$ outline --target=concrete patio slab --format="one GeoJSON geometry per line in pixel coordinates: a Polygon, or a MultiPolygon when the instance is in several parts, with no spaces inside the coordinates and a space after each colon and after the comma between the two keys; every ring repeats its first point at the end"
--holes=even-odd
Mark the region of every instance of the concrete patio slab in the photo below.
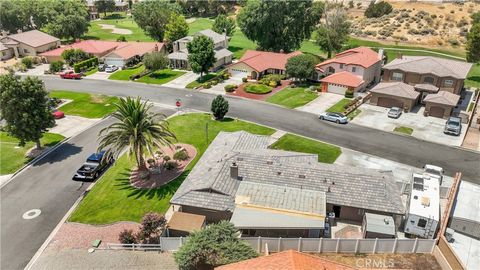
{"type": "Polygon", "coordinates": [[[318,115],[323,112],[324,112],[329,108],[344,98],[344,96],[338,94],[330,93],[319,93],[319,97],[307,104],[301,107],[296,108],[296,110],[298,110],[311,113],[318,115]]]}
{"type": "Polygon", "coordinates": [[[457,255],[466,267],[466,269],[480,269],[480,240],[475,239],[459,233],[455,233],[453,237],[456,240],[452,243],[449,244],[453,249],[457,255]]]}
{"type": "Polygon", "coordinates": [[[403,113],[398,119],[388,118],[387,115],[388,108],[381,107],[368,104],[364,104],[360,106],[361,113],[351,121],[353,123],[385,131],[392,132],[397,127],[403,126],[412,128],[413,130],[412,136],[424,140],[452,146],[460,146],[466,133],[467,125],[462,123],[462,133],[458,136],[447,135],[443,133],[446,119],[431,117],[426,117],[423,115],[424,107],[417,107],[414,111],[407,113],[403,113]]]}
{"type": "Polygon", "coordinates": [[[71,137],[81,132],[87,128],[97,123],[102,120],[99,118],[91,119],[78,116],[66,115],[64,118],[55,120],[56,125],[48,131],[51,132],[60,134],[66,137],[71,137]]]}

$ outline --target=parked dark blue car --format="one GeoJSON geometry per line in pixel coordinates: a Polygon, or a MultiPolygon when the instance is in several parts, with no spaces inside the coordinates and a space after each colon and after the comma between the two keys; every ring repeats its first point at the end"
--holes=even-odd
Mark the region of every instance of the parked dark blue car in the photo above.
{"type": "Polygon", "coordinates": [[[76,173],[73,177],[74,180],[94,180],[98,178],[100,174],[106,170],[115,160],[112,158],[103,161],[102,159],[106,151],[99,151],[101,152],[91,154],[87,159],[85,163],[78,169],[76,173]]]}

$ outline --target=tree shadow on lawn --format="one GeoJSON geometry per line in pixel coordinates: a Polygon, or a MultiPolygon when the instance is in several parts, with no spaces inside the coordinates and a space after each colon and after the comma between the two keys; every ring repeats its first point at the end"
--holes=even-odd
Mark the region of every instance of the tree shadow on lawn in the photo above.
{"type": "Polygon", "coordinates": [[[229,50],[233,53],[240,51],[246,48],[235,46],[229,46],[228,49],[229,50]]]}
{"type": "Polygon", "coordinates": [[[480,76],[470,76],[468,77],[467,78],[467,79],[472,81],[479,82],[480,82],[480,76]]]}
{"type": "Polygon", "coordinates": [[[177,74],[170,74],[164,73],[158,72],[160,73],[153,73],[147,76],[150,78],[158,80],[166,79],[177,76],[177,74]]]}
{"type": "Polygon", "coordinates": [[[171,194],[173,195],[179,187],[183,181],[189,174],[190,170],[186,170],[179,176],[170,182],[158,188],[148,189],[138,189],[132,186],[129,179],[130,175],[130,170],[126,169],[120,174],[124,177],[116,179],[117,184],[116,182],[115,186],[122,190],[131,191],[126,197],[133,197],[137,199],[144,197],[150,200],[151,199],[155,198],[159,200],[163,199],[167,196],[171,194]]]}

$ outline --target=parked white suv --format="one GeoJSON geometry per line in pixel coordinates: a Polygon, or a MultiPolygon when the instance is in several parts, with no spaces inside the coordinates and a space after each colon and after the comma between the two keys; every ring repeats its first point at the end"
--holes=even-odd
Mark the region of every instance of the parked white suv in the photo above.
{"type": "Polygon", "coordinates": [[[444,171],[443,168],[434,165],[426,164],[424,167],[424,173],[428,175],[429,177],[438,179],[440,185],[442,184],[443,176],[444,171]]]}

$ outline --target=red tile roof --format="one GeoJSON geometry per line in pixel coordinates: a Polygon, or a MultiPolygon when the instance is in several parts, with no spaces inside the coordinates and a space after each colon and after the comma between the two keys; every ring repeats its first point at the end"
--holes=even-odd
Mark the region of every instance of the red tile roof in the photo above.
{"type": "Polygon", "coordinates": [[[334,63],[338,63],[348,65],[358,65],[367,68],[375,64],[381,60],[378,55],[378,53],[369,48],[365,47],[357,47],[337,54],[334,58],[325,61],[321,63],[317,64],[317,69],[327,64],[334,63]]]}
{"type": "Polygon", "coordinates": [[[117,48],[111,53],[108,55],[113,54],[115,54],[119,56],[124,59],[128,59],[136,55],[142,56],[146,53],[154,51],[156,46],[158,51],[162,50],[162,49],[164,45],[163,43],[153,42],[124,42],[119,44],[117,48]]]}
{"type": "Polygon", "coordinates": [[[256,71],[261,72],[268,69],[276,69],[285,70],[285,66],[288,59],[294,56],[302,54],[299,50],[288,54],[284,53],[280,53],[260,51],[248,50],[245,53],[237,63],[244,63],[256,70],[256,71]]]}
{"type": "Polygon", "coordinates": [[[98,54],[102,55],[115,48],[119,45],[119,42],[110,41],[90,40],[84,40],[59,48],[39,54],[42,56],[61,56],[61,54],[64,50],[72,48],[75,49],[80,49],[87,53],[92,54],[98,54]]]}
{"type": "Polygon", "coordinates": [[[356,87],[354,88],[361,86],[364,82],[364,80],[358,76],[352,74],[352,73],[345,71],[340,71],[342,72],[335,73],[328,76],[320,80],[322,82],[337,84],[346,86],[351,87],[356,87]]]}
{"type": "Polygon", "coordinates": [[[291,250],[281,252],[266,256],[263,256],[256,258],[222,266],[214,268],[217,270],[292,270],[354,270],[355,268],[342,264],[311,255],[291,250]]]}

